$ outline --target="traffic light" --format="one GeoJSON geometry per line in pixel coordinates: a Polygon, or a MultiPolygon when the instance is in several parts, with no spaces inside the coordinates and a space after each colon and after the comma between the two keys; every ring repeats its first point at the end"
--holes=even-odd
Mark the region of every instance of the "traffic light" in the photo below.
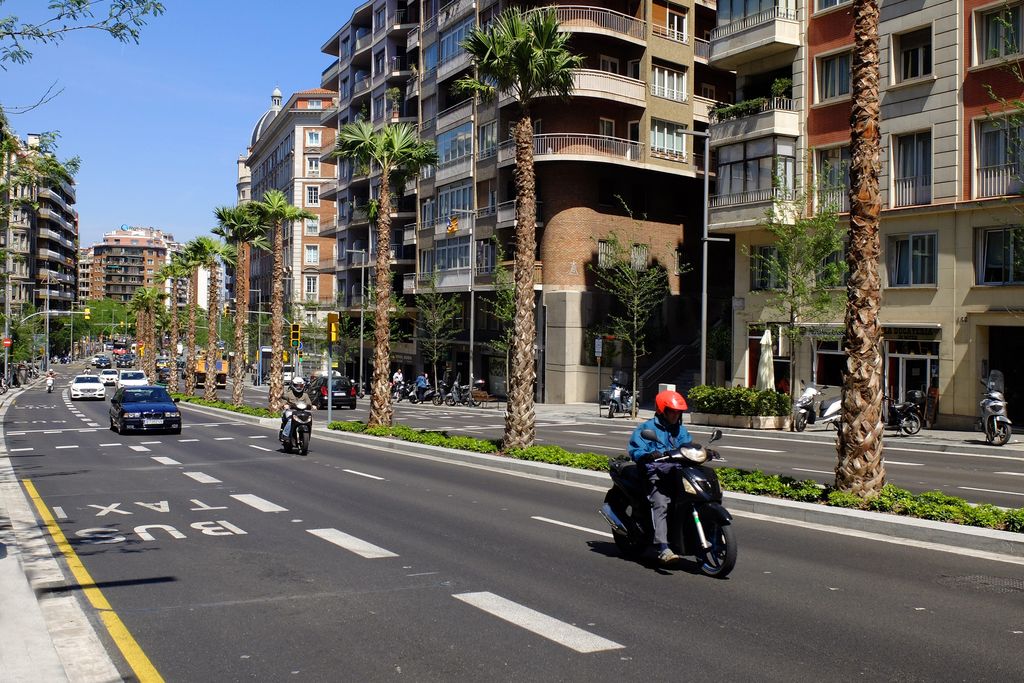
{"type": "Polygon", "coordinates": [[[301,341],[301,328],[299,323],[292,323],[291,326],[290,338],[291,346],[298,347],[301,341]]]}
{"type": "Polygon", "coordinates": [[[339,313],[328,313],[327,317],[328,333],[328,338],[329,342],[336,342],[340,340],[340,336],[339,313]]]}
{"type": "Polygon", "coordinates": [[[91,318],[91,314],[90,310],[87,306],[84,310],[84,319],[88,322],[91,318]]]}
{"type": "Polygon", "coordinates": [[[448,220],[447,229],[447,234],[453,234],[457,232],[459,227],[458,222],[458,216],[450,216],[448,220]]]}

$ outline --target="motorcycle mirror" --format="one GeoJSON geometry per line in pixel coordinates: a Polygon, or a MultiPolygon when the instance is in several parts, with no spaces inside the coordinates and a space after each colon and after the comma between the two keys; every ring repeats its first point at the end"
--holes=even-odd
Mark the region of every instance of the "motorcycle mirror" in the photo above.
{"type": "Polygon", "coordinates": [[[646,440],[653,441],[658,441],[658,436],[654,430],[646,429],[641,432],[641,437],[646,440]]]}
{"type": "Polygon", "coordinates": [[[709,444],[722,438],[723,434],[720,429],[715,429],[712,433],[709,442],[709,444]]]}

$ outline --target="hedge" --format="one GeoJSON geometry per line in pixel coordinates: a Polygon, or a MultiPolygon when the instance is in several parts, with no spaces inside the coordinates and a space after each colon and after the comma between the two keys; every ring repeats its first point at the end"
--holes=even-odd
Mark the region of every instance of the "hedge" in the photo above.
{"type": "Polygon", "coordinates": [[[264,417],[280,417],[280,413],[274,412],[264,408],[249,406],[245,405],[239,406],[229,403],[221,401],[211,401],[195,396],[175,393],[171,394],[172,398],[176,398],[187,403],[193,403],[199,405],[221,409],[229,411],[253,416],[264,417]]]}
{"type": "Polygon", "coordinates": [[[791,414],[792,408],[791,398],[787,395],[773,390],[761,391],[745,387],[736,387],[726,388],[701,385],[691,388],[687,395],[687,399],[690,410],[694,412],[729,415],[756,416],[787,416],[791,414]]]}

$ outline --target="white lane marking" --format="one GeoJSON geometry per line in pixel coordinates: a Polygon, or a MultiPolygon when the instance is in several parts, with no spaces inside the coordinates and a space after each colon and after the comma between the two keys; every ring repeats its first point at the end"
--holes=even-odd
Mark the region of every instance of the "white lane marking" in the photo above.
{"type": "Polygon", "coordinates": [[[744,447],[728,445],[720,445],[715,448],[727,448],[737,450],[752,451],[756,452],[769,453],[784,453],[786,451],[761,448],[744,447]]]}
{"type": "Polygon", "coordinates": [[[180,465],[180,462],[172,458],[164,456],[153,456],[152,459],[157,462],[161,464],[168,465],[180,465]]]}
{"type": "Polygon", "coordinates": [[[347,469],[343,469],[342,471],[356,475],[377,480],[383,481],[385,478],[368,474],[356,471],[347,469]]]}
{"type": "Polygon", "coordinates": [[[989,489],[969,487],[958,487],[959,489],[991,493],[995,493],[1018,496],[1024,496],[1024,493],[1020,492],[1015,492],[989,489]]]}
{"type": "MultiPolygon", "coordinates": [[[[101,426],[97,423],[89,421],[86,421],[87,426],[92,427],[99,427],[101,426]]],[[[82,431],[89,431],[87,430],[79,430],[82,431]]]]}
{"type": "MultiPolygon", "coordinates": [[[[96,429],[78,429],[77,432],[80,433],[91,433],[97,431],[96,429]]],[[[94,425],[98,427],[100,425],[94,425]]]]}
{"type": "Polygon", "coordinates": [[[54,506],[53,511],[56,517],[60,519],[67,519],[67,516],[65,512],[62,507],[58,506],[54,506]]]}
{"type": "Polygon", "coordinates": [[[201,472],[183,472],[184,475],[193,479],[199,483],[222,483],[221,481],[211,476],[201,472]]]}
{"type": "Polygon", "coordinates": [[[229,440],[233,440],[235,438],[233,437],[217,437],[213,439],[217,441],[229,440]]]}
{"type": "Polygon", "coordinates": [[[265,512],[279,512],[288,511],[287,509],[253,494],[236,494],[230,496],[233,498],[258,510],[265,512]]]}
{"type": "Polygon", "coordinates": [[[57,434],[61,433],[61,430],[47,430],[42,432],[44,434],[57,434]]]}
{"type": "Polygon", "coordinates": [[[634,430],[614,430],[609,432],[609,434],[626,435],[632,435],[632,434],[634,430]]]}
{"type": "Polygon", "coordinates": [[[21,452],[32,451],[35,449],[32,447],[26,447],[24,448],[16,448],[8,449],[10,453],[11,452],[21,452]]]}
{"type": "Polygon", "coordinates": [[[999,472],[995,472],[994,474],[1006,475],[1017,476],[1024,476],[1024,472],[1016,472],[1003,471],[999,472]]]}
{"type": "Polygon", "coordinates": [[[596,436],[605,436],[606,434],[598,432],[583,431],[575,430],[564,430],[563,433],[570,434],[575,434],[591,436],[591,435],[596,436]]]}
{"type": "Polygon", "coordinates": [[[612,534],[608,532],[597,530],[560,521],[548,518],[536,516],[532,516],[531,519],[565,527],[604,537],[613,538],[612,534]]]}
{"type": "Polygon", "coordinates": [[[179,439],[178,442],[180,443],[193,442],[197,442],[200,440],[198,439],[179,439]]]}
{"type": "Polygon", "coordinates": [[[152,450],[144,446],[138,445],[130,445],[129,448],[135,451],[140,452],[149,452],[152,450]]]}
{"type": "Polygon", "coordinates": [[[252,439],[263,439],[268,438],[267,436],[263,435],[253,435],[255,436],[250,436],[247,438],[252,439]]]}
{"type": "Polygon", "coordinates": [[[271,452],[272,449],[267,448],[263,447],[253,444],[249,444],[249,447],[263,451],[270,452],[271,452]]]}
{"type": "Polygon", "coordinates": [[[140,444],[145,445],[159,444],[162,442],[160,441],[147,441],[145,442],[140,442],[140,444]]]}
{"type": "Polygon", "coordinates": [[[454,594],[457,599],[506,621],[552,641],[581,653],[586,653],[625,648],[622,645],[583,630],[579,628],[489,592],[454,594]]]}
{"type": "Polygon", "coordinates": [[[624,450],[621,447],[617,446],[600,445],[590,444],[578,443],[575,445],[590,448],[594,448],[609,451],[614,451],[616,452],[624,450]]]}
{"type": "Polygon", "coordinates": [[[393,557],[398,557],[398,555],[385,549],[362,540],[333,528],[307,529],[307,532],[367,559],[375,559],[393,557]]]}
{"type": "Polygon", "coordinates": [[[798,468],[793,468],[794,471],[798,471],[816,473],[833,475],[836,473],[833,471],[825,471],[812,469],[798,468]]]}
{"type": "Polygon", "coordinates": [[[894,461],[886,459],[883,461],[887,465],[917,466],[924,466],[924,464],[922,463],[894,461]]]}
{"type": "Polygon", "coordinates": [[[101,447],[111,447],[124,445],[121,443],[102,443],[98,445],[101,447]]]}
{"type": "Polygon", "coordinates": [[[76,445],[63,445],[59,446],[55,446],[55,449],[76,449],[80,446],[76,445]]]}
{"type": "Polygon", "coordinates": [[[7,432],[6,434],[9,436],[18,435],[25,435],[25,432],[7,432]]]}

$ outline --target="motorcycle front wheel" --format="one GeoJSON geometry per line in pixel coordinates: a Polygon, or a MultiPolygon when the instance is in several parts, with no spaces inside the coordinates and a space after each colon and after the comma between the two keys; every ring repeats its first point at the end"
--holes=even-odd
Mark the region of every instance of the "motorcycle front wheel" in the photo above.
{"type": "Polygon", "coordinates": [[[304,456],[308,453],[310,434],[304,431],[299,431],[298,438],[298,445],[300,454],[304,456]]]}
{"type": "Polygon", "coordinates": [[[994,445],[999,446],[1005,445],[1009,440],[1012,432],[1010,425],[1003,422],[995,424],[995,429],[989,441],[994,445]]]}
{"type": "Polygon", "coordinates": [[[900,425],[902,431],[908,435],[916,435],[921,429],[921,419],[916,414],[912,413],[906,416],[902,421],[900,425]]]}
{"type": "Polygon", "coordinates": [[[710,545],[707,549],[703,549],[697,559],[701,562],[700,571],[707,576],[715,578],[725,578],[734,568],[737,558],[737,549],[734,531],[730,525],[722,525],[715,521],[702,521],[705,536],[710,545]]]}
{"type": "Polygon", "coordinates": [[[456,404],[454,397],[450,394],[443,400],[446,405],[454,407],[456,404]]]}
{"type": "Polygon", "coordinates": [[[796,417],[794,427],[797,432],[802,432],[805,430],[807,423],[807,418],[806,413],[799,412],[796,417]]]}

